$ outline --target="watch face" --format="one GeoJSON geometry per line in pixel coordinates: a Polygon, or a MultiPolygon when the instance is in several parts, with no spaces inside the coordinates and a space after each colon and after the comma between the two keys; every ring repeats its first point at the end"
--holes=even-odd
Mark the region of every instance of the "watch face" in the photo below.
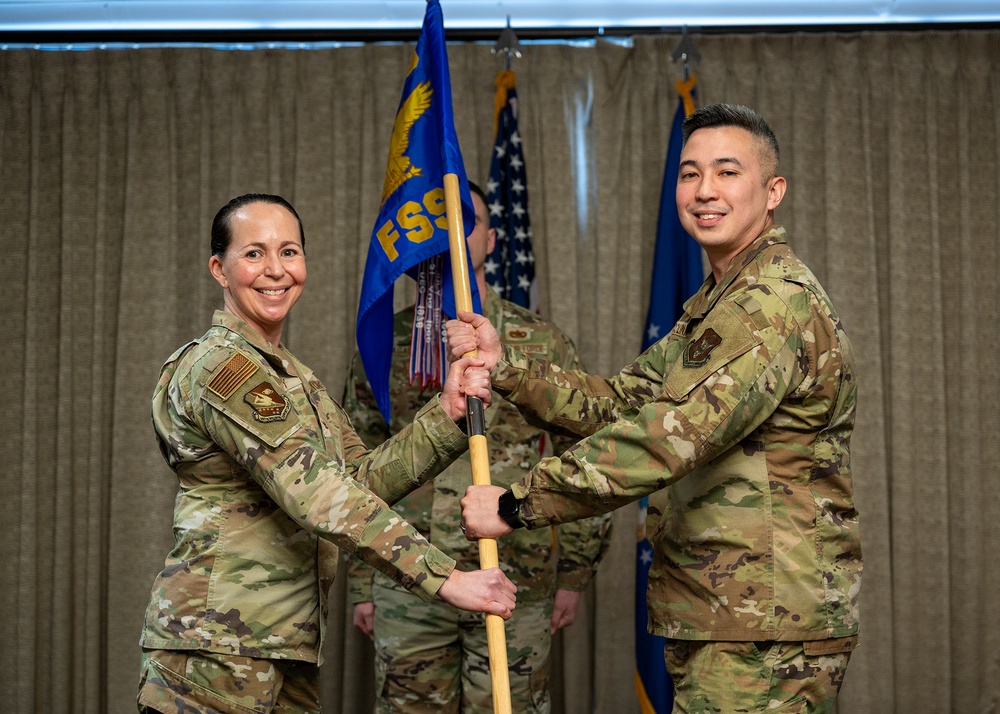
{"type": "Polygon", "coordinates": [[[516,529],[523,526],[523,522],[519,519],[519,502],[511,491],[506,491],[499,497],[498,504],[498,515],[511,527],[516,529]]]}

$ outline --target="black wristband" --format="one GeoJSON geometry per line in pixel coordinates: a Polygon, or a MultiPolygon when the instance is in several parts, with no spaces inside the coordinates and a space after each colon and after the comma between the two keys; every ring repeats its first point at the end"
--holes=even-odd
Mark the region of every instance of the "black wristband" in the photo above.
{"type": "Polygon", "coordinates": [[[498,516],[514,529],[526,526],[521,520],[519,516],[520,512],[520,502],[514,495],[512,491],[507,490],[498,498],[498,516]]]}

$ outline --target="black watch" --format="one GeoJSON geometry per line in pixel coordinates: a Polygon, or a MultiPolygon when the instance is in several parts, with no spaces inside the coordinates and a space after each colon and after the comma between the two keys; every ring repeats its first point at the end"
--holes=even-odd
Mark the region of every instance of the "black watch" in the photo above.
{"type": "Polygon", "coordinates": [[[521,520],[519,516],[520,512],[520,502],[514,495],[512,491],[507,490],[498,498],[498,515],[502,519],[513,529],[521,528],[525,525],[521,520]]]}

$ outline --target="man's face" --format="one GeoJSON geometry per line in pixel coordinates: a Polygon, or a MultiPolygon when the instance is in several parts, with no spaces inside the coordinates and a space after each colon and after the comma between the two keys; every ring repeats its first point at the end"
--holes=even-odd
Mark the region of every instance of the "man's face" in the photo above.
{"type": "Polygon", "coordinates": [[[728,127],[699,128],[691,134],[682,151],[676,191],[676,202],[681,223],[690,235],[705,249],[714,268],[718,265],[724,266],[773,222],[772,212],[784,196],[785,182],[783,178],[773,177],[765,181],[763,160],[764,143],[742,128],[728,127]]]}
{"type": "Polygon", "coordinates": [[[495,242],[495,230],[489,228],[490,223],[488,209],[481,197],[476,192],[471,192],[472,201],[475,212],[475,225],[467,240],[470,259],[474,272],[478,272],[483,268],[486,258],[493,249],[495,242]]]}

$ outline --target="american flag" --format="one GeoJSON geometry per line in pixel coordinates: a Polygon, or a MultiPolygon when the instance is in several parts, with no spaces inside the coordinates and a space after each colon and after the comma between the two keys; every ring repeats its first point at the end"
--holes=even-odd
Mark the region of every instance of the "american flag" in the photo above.
{"type": "Polygon", "coordinates": [[[538,307],[537,290],[528,206],[526,171],[517,120],[518,101],[515,86],[516,74],[510,69],[500,71],[496,79],[497,92],[496,105],[498,109],[496,124],[496,135],[486,191],[490,216],[490,227],[497,230],[496,244],[485,265],[487,283],[503,298],[537,312],[538,307]]]}

